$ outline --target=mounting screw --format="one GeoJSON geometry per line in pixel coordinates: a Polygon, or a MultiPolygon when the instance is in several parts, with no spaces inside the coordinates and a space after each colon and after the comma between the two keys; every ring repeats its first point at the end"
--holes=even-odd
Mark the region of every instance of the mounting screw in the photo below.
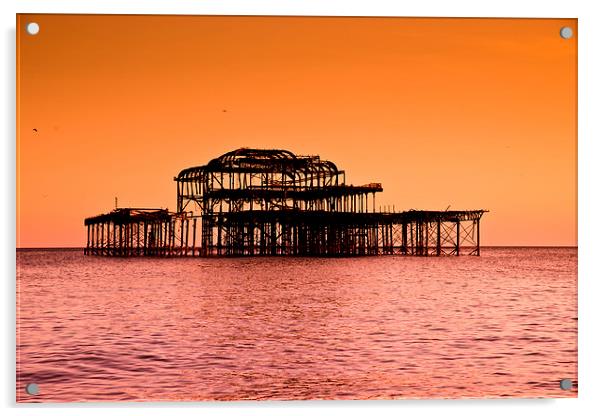
{"type": "Polygon", "coordinates": [[[560,36],[564,39],[570,39],[573,35],[573,30],[569,27],[562,27],[560,31],[560,36]]]}
{"type": "Polygon", "coordinates": [[[26,393],[30,395],[37,395],[39,392],[39,388],[37,384],[33,383],[29,384],[27,384],[25,388],[26,393]]]}
{"type": "Polygon", "coordinates": [[[570,379],[564,379],[560,380],[560,388],[563,390],[568,390],[572,389],[572,380],[570,379]]]}
{"type": "Polygon", "coordinates": [[[39,24],[34,22],[31,22],[26,25],[26,32],[31,35],[36,35],[38,34],[40,29],[39,24]]]}

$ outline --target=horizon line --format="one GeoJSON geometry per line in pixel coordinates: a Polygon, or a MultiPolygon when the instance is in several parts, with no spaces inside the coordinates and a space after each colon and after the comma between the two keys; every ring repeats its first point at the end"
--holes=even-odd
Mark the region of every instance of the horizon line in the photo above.
{"type": "MultiPolygon", "coordinates": [[[[578,248],[578,245],[481,245],[481,248],[578,248]]],[[[80,249],[82,250],[86,248],[85,246],[59,246],[55,247],[16,247],[16,250],[73,250],[80,249]]]]}

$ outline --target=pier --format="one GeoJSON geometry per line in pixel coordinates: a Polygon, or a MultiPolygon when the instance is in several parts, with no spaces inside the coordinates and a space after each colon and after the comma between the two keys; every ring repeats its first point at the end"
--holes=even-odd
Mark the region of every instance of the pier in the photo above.
{"type": "Polygon", "coordinates": [[[384,190],[382,185],[376,182],[358,186],[346,184],[344,171],[331,162],[314,155],[300,156],[286,150],[242,148],[225,154],[202,166],[185,169],[174,178],[177,186],[177,211],[123,208],[85,220],[88,236],[85,254],[119,256],[349,256],[384,255],[434,256],[455,255],[480,255],[480,221],[486,210],[452,211],[426,211],[380,212],[376,207],[376,195],[384,190]]]}
{"type": "Polygon", "coordinates": [[[190,218],[187,213],[173,213],[163,209],[135,208],[118,208],[109,213],[87,218],[84,223],[87,229],[87,243],[83,253],[87,255],[112,256],[128,257],[133,256],[180,256],[193,255],[196,235],[196,218],[190,218]]]}

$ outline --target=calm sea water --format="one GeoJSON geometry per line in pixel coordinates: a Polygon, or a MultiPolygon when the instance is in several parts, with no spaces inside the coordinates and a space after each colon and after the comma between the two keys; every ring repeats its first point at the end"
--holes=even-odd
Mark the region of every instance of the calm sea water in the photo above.
{"type": "Polygon", "coordinates": [[[370,399],[476,397],[574,397],[577,393],[577,249],[560,248],[483,248],[481,257],[418,258],[385,256],[344,259],[295,258],[181,259],[123,259],[84,257],[81,251],[22,250],[17,253],[17,401],[207,400],[370,399]],[[26,383],[38,383],[41,394],[29,397],[24,390],[26,383]],[[559,390],[559,379],[573,378],[575,387],[570,391],[559,390]]]}

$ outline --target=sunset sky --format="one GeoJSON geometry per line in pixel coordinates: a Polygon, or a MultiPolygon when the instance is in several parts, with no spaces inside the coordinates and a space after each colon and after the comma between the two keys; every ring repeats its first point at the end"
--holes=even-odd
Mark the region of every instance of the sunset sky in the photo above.
{"type": "Polygon", "coordinates": [[[384,192],[378,195],[377,205],[395,205],[395,209],[488,209],[481,226],[483,245],[577,245],[577,19],[491,19],[150,16],[19,15],[17,21],[17,247],[72,247],[85,245],[84,218],[113,209],[116,196],[120,206],[176,208],[176,188],[173,177],[186,167],[205,164],[208,160],[238,147],[283,148],[302,154],[317,154],[345,170],[348,184],[383,183],[384,192]],[[39,22],[41,32],[33,37],[25,32],[27,22],[39,22]],[[566,41],[558,35],[562,26],[572,27],[576,36],[566,41]]]}

